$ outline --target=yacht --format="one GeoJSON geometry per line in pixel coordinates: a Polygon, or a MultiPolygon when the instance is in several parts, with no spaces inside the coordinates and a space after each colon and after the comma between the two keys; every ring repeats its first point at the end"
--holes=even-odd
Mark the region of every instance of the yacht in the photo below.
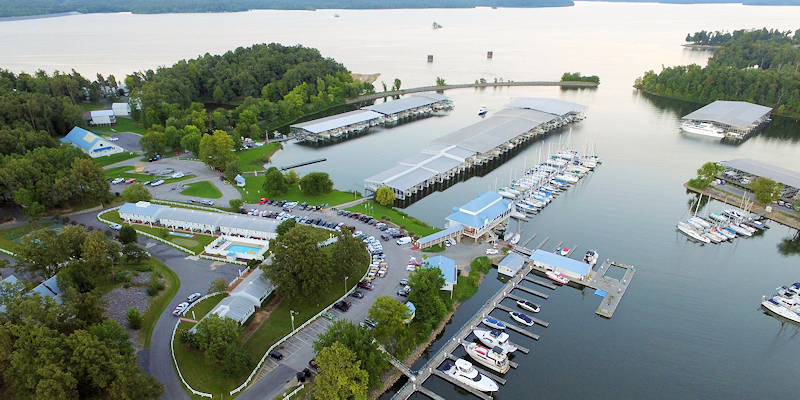
{"type": "Polygon", "coordinates": [[[546,277],[551,280],[557,283],[564,284],[565,284],[569,283],[569,279],[561,273],[556,273],[553,271],[547,271],[546,273],[546,277]]]}
{"type": "Polygon", "coordinates": [[[439,369],[454,379],[470,387],[483,392],[496,392],[500,387],[490,378],[478,372],[469,361],[459,358],[454,363],[448,359],[439,369]]]}
{"type": "Polygon", "coordinates": [[[488,110],[486,106],[484,104],[479,110],[478,115],[482,116],[487,114],[488,110]]]}
{"type": "Polygon", "coordinates": [[[798,292],[800,292],[800,283],[795,283],[788,287],[785,286],[778,289],[776,294],[767,299],[766,297],[762,297],[762,307],[779,316],[800,324],[800,298],[798,298],[798,292]]]}
{"type": "Polygon", "coordinates": [[[599,255],[596,250],[588,250],[583,258],[583,262],[589,264],[593,266],[597,263],[599,255]]]}
{"type": "Polygon", "coordinates": [[[506,326],[505,325],[505,324],[494,318],[490,317],[487,317],[482,320],[483,324],[484,324],[492,328],[499,330],[504,330],[506,326]]]}
{"type": "Polygon", "coordinates": [[[512,344],[508,341],[509,337],[508,334],[496,329],[490,330],[475,329],[473,332],[483,344],[490,348],[498,347],[501,348],[504,352],[509,353],[516,351],[517,347],[512,344]]]}
{"type": "Polygon", "coordinates": [[[526,315],[522,313],[513,312],[509,312],[510,315],[512,319],[519,323],[527,326],[531,326],[534,324],[533,320],[526,315]]]}
{"type": "Polygon", "coordinates": [[[685,121],[680,125],[680,129],[684,132],[703,136],[707,136],[721,139],[726,137],[723,129],[717,127],[710,123],[704,122],[689,121],[685,121]]]}
{"type": "Polygon", "coordinates": [[[477,362],[492,370],[502,373],[506,373],[510,368],[510,364],[507,355],[499,348],[488,349],[473,342],[471,343],[463,343],[463,346],[469,356],[477,362]]]}
{"type": "Polygon", "coordinates": [[[691,238],[704,243],[710,243],[710,239],[702,234],[699,230],[690,224],[686,222],[680,221],[682,222],[678,222],[677,227],[680,231],[691,238]]]}
{"type": "Polygon", "coordinates": [[[519,300],[515,303],[521,308],[531,312],[536,313],[540,312],[541,309],[539,305],[535,303],[531,302],[527,300],[519,300]]]}

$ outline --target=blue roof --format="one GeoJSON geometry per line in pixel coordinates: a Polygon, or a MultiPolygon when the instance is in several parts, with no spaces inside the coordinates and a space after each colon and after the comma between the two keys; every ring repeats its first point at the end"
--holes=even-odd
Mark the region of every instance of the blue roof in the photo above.
{"type": "Polygon", "coordinates": [[[531,260],[538,261],[542,263],[578,274],[578,275],[587,276],[592,266],[577,260],[562,256],[561,255],[538,249],[529,257],[531,260]]]}
{"type": "Polygon", "coordinates": [[[58,285],[56,280],[56,276],[53,276],[39,285],[33,288],[32,291],[38,293],[43,297],[50,297],[55,299],[58,304],[63,304],[61,297],[61,290],[58,285]]]}
{"type": "Polygon", "coordinates": [[[241,175],[237,174],[237,176],[233,179],[237,182],[245,182],[245,177],[244,179],[241,175]]]}
{"type": "Polygon", "coordinates": [[[498,263],[498,266],[503,266],[508,268],[516,272],[524,265],[524,259],[519,253],[511,252],[498,263]]]}
{"type": "Polygon", "coordinates": [[[410,314],[415,313],[416,308],[414,304],[409,301],[405,303],[405,306],[410,310],[405,314],[410,314]]]}
{"type": "Polygon", "coordinates": [[[490,191],[479,196],[475,199],[458,209],[453,208],[453,213],[445,219],[447,219],[477,229],[483,227],[487,221],[492,221],[509,210],[511,202],[505,199],[497,193],[490,191]]]}
{"type": "Polygon", "coordinates": [[[169,207],[159,205],[146,202],[141,202],[137,203],[125,203],[119,210],[120,213],[124,213],[147,216],[156,217],[158,212],[162,209],[169,207]]]}
{"type": "Polygon", "coordinates": [[[93,133],[81,128],[76,126],[63,138],[60,139],[61,142],[68,143],[72,143],[88,152],[92,147],[97,141],[103,139],[93,133]]]}
{"type": "Polygon", "coordinates": [[[437,257],[427,258],[426,263],[431,267],[438,267],[441,271],[443,275],[446,282],[454,284],[457,283],[456,270],[456,266],[454,260],[441,256],[435,256],[437,257]]]}
{"type": "Polygon", "coordinates": [[[444,230],[436,232],[430,235],[418,239],[418,242],[422,245],[438,240],[445,237],[463,230],[464,226],[460,224],[456,224],[444,230]]]}

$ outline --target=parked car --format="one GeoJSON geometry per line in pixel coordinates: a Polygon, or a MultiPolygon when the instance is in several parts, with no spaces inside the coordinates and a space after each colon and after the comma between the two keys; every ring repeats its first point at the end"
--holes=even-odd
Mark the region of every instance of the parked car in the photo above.
{"type": "Polygon", "coordinates": [[[309,367],[311,367],[313,369],[318,371],[319,369],[315,361],[315,359],[313,359],[309,361],[309,367]]]}
{"type": "Polygon", "coordinates": [[[352,297],[357,298],[363,298],[364,296],[363,292],[359,291],[354,291],[351,295],[352,297]]]}
{"type": "Polygon", "coordinates": [[[172,176],[173,179],[177,179],[182,178],[186,175],[184,173],[179,171],[179,172],[174,173],[172,176]]]}
{"type": "Polygon", "coordinates": [[[335,308],[343,312],[344,312],[348,311],[351,305],[352,304],[348,302],[343,300],[334,304],[334,308],[335,308]]]}
{"type": "Polygon", "coordinates": [[[215,204],[213,200],[202,200],[201,202],[203,205],[212,206],[215,204]]]}
{"type": "Polygon", "coordinates": [[[268,199],[266,198],[261,198],[259,202],[258,203],[259,205],[263,205],[267,203],[268,201],[268,199]]]}
{"type": "Polygon", "coordinates": [[[398,295],[403,297],[407,297],[411,290],[411,287],[407,285],[405,286],[397,292],[398,295]]]}
{"type": "Polygon", "coordinates": [[[120,139],[117,137],[111,137],[107,139],[110,141],[117,141],[120,139]]]}
{"type": "Polygon", "coordinates": [[[283,359],[283,355],[279,352],[275,350],[269,352],[269,356],[275,360],[278,361],[283,359]]]}
{"type": "Polygon", "coordinates": [[[487,254],[485,255],[495,255],[499,253],[499,251],[498,249],[488,248],[490,249],[486,249],[485,253],[487,254]]]}
{"type": "Polygon", "coordinates": [[[374,285],[370,282],[363,281],[359,282],[357,286],[360,288],[368,290],[370,290],[370,291],[374,289],[374,285]]]}
{"type": "Polygon", "coordinates": [[[200,293],[194,293],[190,295],[187,298],[188,303],[192,303],[194,302],[202,296],[200,293]]]}
{"type": "Polygon", "coordinates": [[[376,327],[378,323],[374,320],[370,318],[365,318],[364,321],[366,324],[372,328],[374,328],[376,327]]]}
{"type": "Polygon", "coordinates": [[[122,226],[123,225],[121,225],[117,223],[113,223],[109,225],[110,229],[115,230],[120,230],[122,226]]]}
{"type": "Polygon", "coordinates": [[[154,187],[157,186],[164,184],[164,180],[163,179],[159,179],[149,184],[154,187]]]}
{"type": "Polygon", "coordinates": [[[408,285],[408,279],[404,278],[405,279],[401,279],[399,283],[400,283],[401,286],[405,286],[408,285]]]}
{"type": "Polygon", "coordinates": [[[123,182],[126,180],[123,178],[116,178],[112,180],[111,183],[115,185],[123,182]]]}
{"type": "Polygon", "coordinates": [[[178,304],[176,308],[173,312],[174,317],[175,316],[182,316],[183,314],[189,306],[189,302],[183,302],[179,304],[178,304]]]}
{"type": "Polygon", "coordinates": [[[125,180],[126,185],[127,184],[131,184],[135,182],[136,180],[136,178],[129,178],[125,180]]]}

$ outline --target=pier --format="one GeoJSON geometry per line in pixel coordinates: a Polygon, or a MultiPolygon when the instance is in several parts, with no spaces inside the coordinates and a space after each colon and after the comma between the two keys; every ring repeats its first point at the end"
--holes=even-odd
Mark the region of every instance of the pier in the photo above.
{"type": "Polygon", "coordinates": [[[385,97],[399,96],[406,94],[424,92],[435,92],[447,90],[466,88],[506,87],[519,86],[555,86],[573,88],[596,88],[599,84],[592,82],[566,81],[522,81],[520,82],[509,82],[456,84],[443,86],[428,86],[391,91],[384,92],[361,96],[355,99],[348,100],[347,104],[357,103],[360,102],[374,100],[385,97]]]}
{"type": "Polygon", "coordinates": [[[325,158],[319,158],[321,159],[316,159],[308,161],[298,163],[286,166],[284,166],[277,168],[281,171],[284,171],[299,167],[313,164],[323,162],[328,160],[325,158]]]}
{"type": "Polygon", "coordinates": [[[517,289],[523,291],[541,298],[546,299],[548,298],[548,295],[537,291],[522,285],[518,285],[513,288],[513,289],[517,289]]]}
{"type": "Polygon", "coordinates": [[[548,282],[533,278],[529,276],[525,276],[523,279],[526,281],[536,284],[549,289],[554,290],[556,289],[556,286],[548,282]]]}

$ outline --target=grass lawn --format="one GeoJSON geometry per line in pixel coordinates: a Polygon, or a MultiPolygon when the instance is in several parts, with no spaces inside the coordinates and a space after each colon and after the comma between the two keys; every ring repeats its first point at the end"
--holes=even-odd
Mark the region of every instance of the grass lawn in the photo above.
{"type": "Polygon", "coordinates": [[[107,156],[94,158],[91,160],[102,167],[133,158],[134,158],[140,155],[134,152],[123,152],[107,156]]]}
{"type": "Polygon", "coordinates": [[[108,134],[111,134],[123,132],[131,132],[143,135],[147,133],[145,127],[140,123],[136,122],[129,118],[123,117],[117,117],[115,126],[94,126],[90,127],[91,131],[108,134]]]}
{"type": "Polygon", "coordinates": [[[227,297],[227,294],[223,293],[206,299],[192,307],[189,312],[184,315],[184,317],[194,319],[199,321],[209,312],[220,302],[227,297]]]}
{"type": "Polygon", "coordinates": [[[180,279],[174,272],[165,265],[154,258],[150,258],[150,264],[155,271],[159,271],[167,282],[165,290],[160,293],[156,298],[152,299],[146,313],[143,316],[143,323],[140,337],[143,337],[144,343],[144,348],[149,348],[151,340],[152,333],[158,319],[174,297],[180,287],[180,279]]]}
{"type": "Polygon", "coordinates": [[[84,102],[78,102],[77,104],[81,109],[84,113],[92,111],[105,109],[107,105],[103,103],[97,102],[98,103],[84,102]]]}
{"type": "Polygon", "coordinates": [[[419,236],[426,236],[441,230],[441,229],[433,227],[428,224],[413,217],[399,210],[381,205],[374,201],[370,200],[365,203],[354,206],[346,209],[349,211],[364,213],[376,218],[386,221],[390,221],[419,236]]]}
{"type": "Polygon", "coordinates": [[[486,274],[492,266],[491,262],[489,258],[484,255],[473,260],[471,264],[471,269],[467,277],[459,275],[457,279],[457,283],[452,294],[453,298],[458,301],[464,301],[472,297],[477,292],[481,274],[486,274]]]}
{"type": "MultiPolygon", "coordinates": [[[[210,365],[206,365],[204,353],[197,350],[183,347],[177,338],[174,342],[175,357],[181,368],[181,373],[186,381],[196,390],[213,394],[215,398],[231,398],[229,392],[240,385],[246,377],[240,379],[223,377],[222,372],[222,365],[218,363],[210,365]]],[[[181,322],[178,329],[181,330],[192,328],[193,324],[188,322],[181,322]]],[[[190,395],[190,397],[199,399],[202,397],[190,395]]]]}
{"type": "Polygon", "coordinates": [[[353,193],[350,193],[333,190],[331,193],[317,196],[310,196],[305,194],[295,186],[290,187],[286,194],[278,196],[267,196],[263,191],[262,186],[264,178],[261,176],[256,177],[245,177],[246,182],[246,186],[242,188],[237,187],[242,195],[242,197],[246,203],[255,204],[263,197],[267,197],[271,199],[304,202],[314,205],[324,204],[335,205],[351,201],[356,199],[353,193]]]}
{"type": "Polygon", "coordinates": [[[273,154],[282,148],[282,144],[277,142],[275,143],[268,143],[261,147],[257,147],[239,152],[237,154],[240,159],[240,166],[243,171],[264,170],[263,164],[265,164],[273,154]]]}
{"type": "MultiPolygon", "coordinates": [[[[138,174],[134,172],[128,172],[131,171],[135,171],[134,166],[122,166],[120,167],[111,168],[105,170],[106,176],[107,179],[120,178],[134,178],[139,182],[143,182],[152,181],[158,178],[158,176],[146,174],[138,174]]],[[[169,177],[161,177],[167,184],[185,180],[195,177],[193,175],[185,175],[184,177],[176,179],[169,177]]],[[[124,189],[124,184],[117,185],[123,187],[120,190],[124,189]]]]}
{"type": "Polygon", "coordinates": [[[137,230],[145,232],[154,235],[158,237],[167,239],[176,244],[186,247],[196,255],[203,251],[206,245],[210,244],[215,238],[209,235],[197,234],[195,238],[191,239],[198,244],[190,247],[184,246],[186,238],[169,235],[170,230],[165,228],[155,227],[152,228],[148,226],[136,224],[129,224],[123,221],[119,216],[119,212],[115,210],[101,215],[104,219],[124,225],[131,225],[137,230]]]}
{"type": "Polygon", "coordinates": [[[22,245],[13,241],[13,239],[20,238],[32,232],[49,226],[55,223],[51,221],[41,221],[34,224],[28,224],[21,226],[0,230],[0,248],[16,253],[22,248],[22,245]]]}
{"type": "Polygon", "coordinates": [[[201,181],[193,183],[187,185],[188,187],[180,192],[180,194],[191,196],[209,198],[215,199],[220,198],[224,195],[214,186],[214,184],[208,181],[201,181]]]}
{"type": "Polygon", "coordinates": [[[439,243],[439,244],[425,248],[422,252],[427,252],[432,253],[441,252],[445,250],[446,246],[441,243],[439,243]]]}

